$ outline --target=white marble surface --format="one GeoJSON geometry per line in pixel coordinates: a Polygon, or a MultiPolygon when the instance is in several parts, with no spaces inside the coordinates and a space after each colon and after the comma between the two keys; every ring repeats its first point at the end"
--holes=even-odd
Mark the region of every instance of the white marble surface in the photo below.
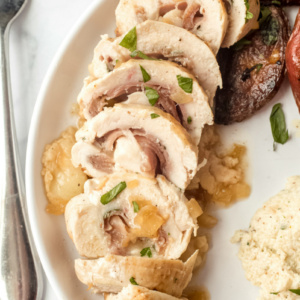
{"type": "MultiPolygon", "coordinates": [[[[27,140],[31,117],[38,93],[45,74],[57,50],[62,42],[85,9],[89,6],[92,1],[84,0],[29,0],[27,6],[11,27],[10,38],[10,54],[11,70],[12,92],[20,155],[23,169],[25,165],[25,161],[27,140]]],[[[45,285],[43,299],[49,300],[57,299],[45,276],[44,281],[45,285]]]]}

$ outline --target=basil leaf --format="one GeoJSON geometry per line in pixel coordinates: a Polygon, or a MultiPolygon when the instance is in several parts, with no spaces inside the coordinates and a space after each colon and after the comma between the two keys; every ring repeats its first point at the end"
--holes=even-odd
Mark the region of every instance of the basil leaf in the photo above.
{"type": "Polygon", "coordinates": [[[190,124],[192,123],[192,117],[190,115],[187,119],[187,123],[190,124]]]}
{"type": "Polygon", "coordinates": [[[233,45],[233,49],[236,51],[238,51],[242,49],[245,45],[247,45],[251,44],[251,41],[248,40],[244,38],[240,40],[233,45]]]}
{"type": "Polygon", "coordinates": [[[132,58],[136,58],[137,57],[142,59],[151,60],[157,60],[159,59],[152,58],[148,56],[141,51],[137,50],[133,51],[130,55],[132,58]]]}
{"type": "Polygon", "coordinates": [[[134,277],[131,277],[130,279],[130,283],[133,285],[138,285],[137,282],[136,282],[134,277]]]}
{"type": "Polygon", "coordinates": [[[146,93],[146,95],[150,104],[153,106],[155,105],[159,98],[159,95],[157,91],[156,90],[149,87],[145,87],[146,93]]]}
{"type": "Polygon", "coordinates": [[[275,142],[282,144],[286,143],[289,137],[289,136],[288,132],[286,128],[285,117],[280,103],[274,105],[270,116],[270,120],[272,132],[273,137],[275,142]]]}
{"type": "Polygon", "coordinates": [[[143,81],[146,82],[152,79],[151,78],[151,77],[141,65],[140,64],[140,68],[143,76],[143,81]]]}
{"type": "Polygon", "coordinates": [[[115,198],[116,198],[119,193],[120,193],[127,187],[126,182],[120,182],[120,183],[108,192],[105,194],[101,196],[101,203],[104,205],[108,204],[110,202],[115,198]]]}
{"type": "Polygon", "coordinates": [[[124,37],[120,43],[121,46],[128,49],[132,52],[136,50],[137,46],[137,38],[136,27],[135,27],[129,31],[124,37]]]}
{"type": "Polygon", "coordinates": [[[147,256],[150,258],[152,257],[152,253],[150,247],[149,247],[142,249],[140,252],[140,253],[142,257],[147,256]]]}
{"type": "Polygon", "coordinates": [[[193,89],[193,79],[188,77],[182,77],[181,75],[177,75],[177,77],[178,83],[182,90],[183,90],[187,93],[192,93],[193,89]]]}
{"type": "Polygon", "coordinates": [[[136,214],[139,210],[139,206],[137,202],[135,201],[133,201],[132,203],[133,205],[134,211],[136,214]]]}
{"type": "Polygon", "coordinates": [[[151,115],[151,119],[154,119],[160,117],[160,115],[153,113],[151,113],[150,117],[151,115]]]}
{"type": "Polygon", "coordinates": [[[253,18],[253,14],[249,11],[250,7],[248,0],[244,0],[244,1],[246,8],[246,12],[245,23],[246,23],[251,19],[253,18]]]}
{"type": "Polygon", "coordinates": [[[300,295],[300,289],[289,289],[289,291],[295,294],[300,295]]]}

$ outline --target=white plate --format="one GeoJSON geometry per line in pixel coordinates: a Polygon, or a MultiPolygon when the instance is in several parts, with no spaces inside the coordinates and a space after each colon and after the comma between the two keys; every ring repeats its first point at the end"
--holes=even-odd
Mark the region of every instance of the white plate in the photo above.
{"type": "MultiPolygon", "coordinates": [[[[83,284],[77,280],[74,270],[74,260],[78,255],[70,239],[67,235],[63,216],[52,216],[45,212],[46,202],[41,175],[41,157],[45,145],[57,138],[64,129],[75,122],[71,115],[71,104],[75,102],[78,93],[82,85],[82,80],[87,74],[87,66],[93,56],[93,50],[99,39],[100,34],[112,34],[115,27],[114,10],[118,2],[117,0],[107,0],[94,2],[78,23],[57,54],[45,79],[38,98],[34,112],[29,136],[26,169],[26,181],[28,208],[32,230],[39,255],[47,276],[59,299],[101,299],[101,296],[92,295],[83,284]]],[[[247,229],[251,218],[264,201],[284,187],[285,179],[292,175],[300,174],[300,138],[296,137],[296,129],[292,126],[292,121],[300,118],[290,89],[286,79],[275,99],[249,120],[235,125],[221,128],[224,138],[229,145],[236,141],[246,144],[248,149],[249,171],[249,182],[253,188],[250,198],[240,202],[227,209],[218,210],[214,213],[220,221],[212,233],[212,248],[209,252],[205,267],[193,276],[192,285],[207,286],[213,300],[254,300],[258,295],[258,289],[254,287],[246,280],[240,263],[237,257],[238,246],[230,244],[230,239],[236,229],[247,229]],[[291,137],[290,141],[273,152],[272,139],[269,121],[269,115],[273,105],[278,102],[282,103],[291,137]]],[[[288,11],[291,20],[294,20],[297,10],[291,7],[288,11]]]]}

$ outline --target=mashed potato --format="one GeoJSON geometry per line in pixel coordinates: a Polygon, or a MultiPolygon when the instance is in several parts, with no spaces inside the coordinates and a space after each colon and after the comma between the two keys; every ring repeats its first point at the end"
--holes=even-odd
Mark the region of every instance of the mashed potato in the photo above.
{"type": "Polygon", "coordinates": [[[265,203],[263,207],[257,211],[252,220],[248,231],[237,231],[231,241],[240,243],[239,257],[241,260],[246,273],[246,277],[255,285],[261,287],[261,295],[260,299],[266,300],[287,299],[291,300],[300,298],[296,293],[300,291],[300,188],[300,176],[296,176],[288,179],[285,189],[265,203]]]}
{"type": "Polygon", "coordinates": [[[49,202],[47,208],[46,207],[47,212],[58,215],[64,213],[65,207],[69,200],[75,196],[83,192],[84,183],[87,179],[87,177],[80,168],[75,168],[72,163],[71,158],[71,149],[75,142],[75,136],[76,128],[72,127],[68,127],[61,135],[60,138],[56,140],[52,143],[46,146],[43,154],[42,161],[43,168],[41,173],[43,177],[46,195],[49,202]]]}

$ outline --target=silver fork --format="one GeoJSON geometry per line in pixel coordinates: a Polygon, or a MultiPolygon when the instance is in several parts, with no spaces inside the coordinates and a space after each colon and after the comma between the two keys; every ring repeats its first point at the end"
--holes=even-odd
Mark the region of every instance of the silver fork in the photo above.
{"type": "Polygon", "coordinates": [[[19,162],[11,97],[9,74],[8,47],[8,36],[11,23],[25,6],[27,0],[0,0],[0,58],[1,62],[0,79],[0,296],[1,300],[26,300],[41,299],[42,293],[42,276],[41,267],[33,244],[28,222],[27,209],[25,199],[23,179],[19,162]]]}

